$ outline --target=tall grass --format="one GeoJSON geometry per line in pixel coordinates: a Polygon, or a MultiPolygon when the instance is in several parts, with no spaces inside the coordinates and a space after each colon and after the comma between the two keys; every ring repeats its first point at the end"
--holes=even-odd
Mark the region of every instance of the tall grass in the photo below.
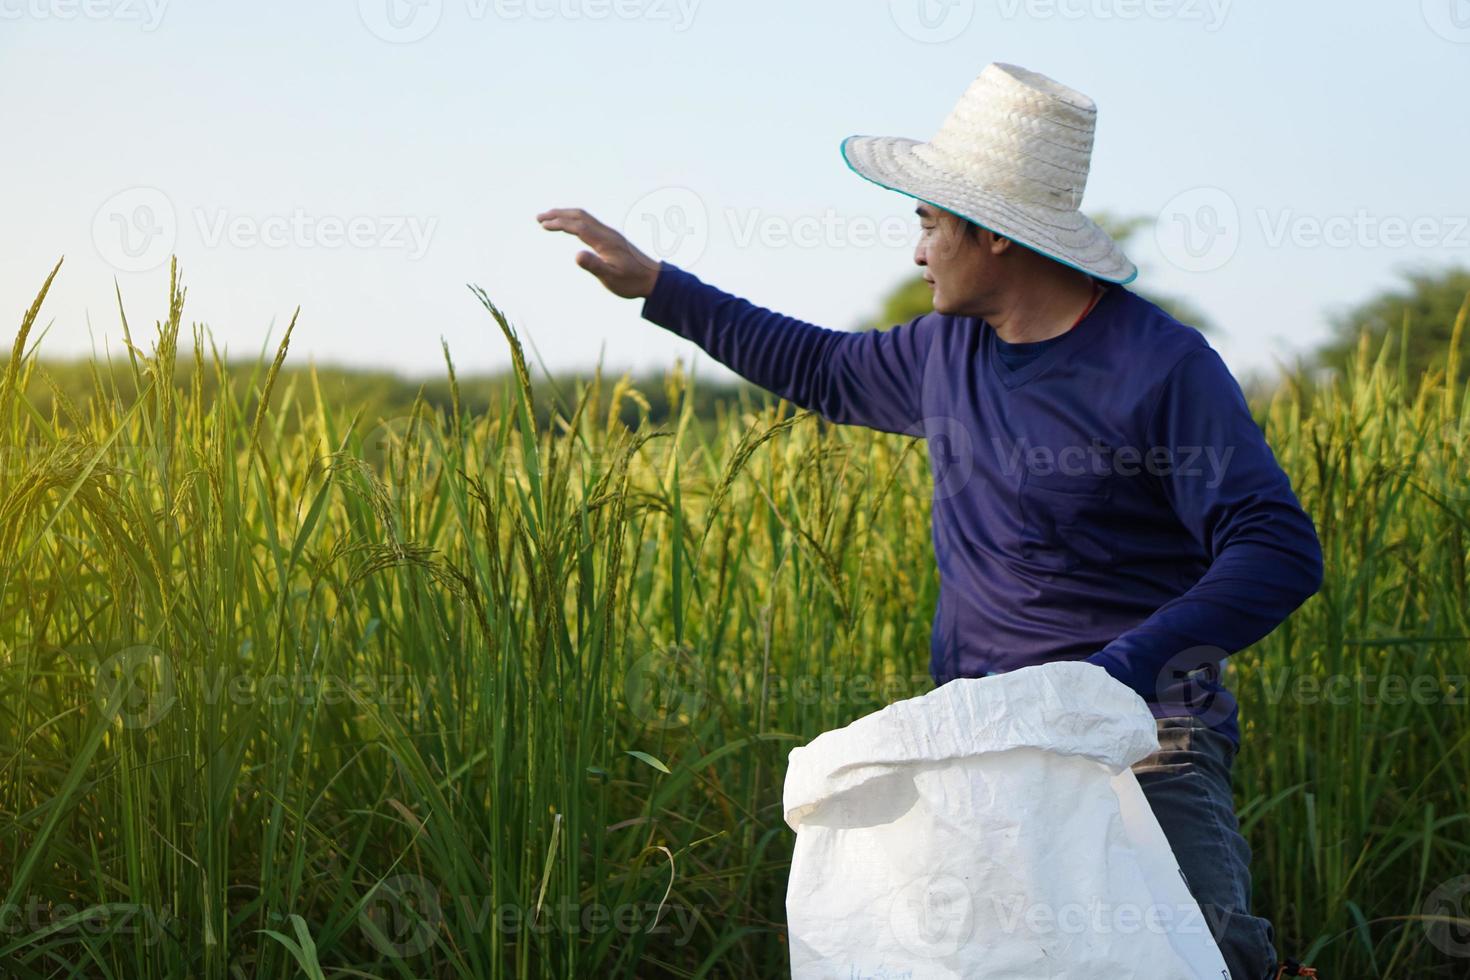
{"type": "Polygon", "coordinates": [[[1326,569],[1323,590],[1263,642],[1232,659],[1244,707],[1244,747],[1236,766],[1237,795],[1256,855],[1258,900],[1295,947],[1329,967],[1328,976],[1380,977],[1463,976],[1470,970],[1470,650],[1466,560],[1470,547],[1470,404],[1461,378],[1459,352],[1470,306],[1469,296],[1455,324],[1447,368],[1416,379],[1406,372],[1408,328],[1373,352],[1365,335],[1343,384],[1308,391],[1300,378],[1288,378],[1265,414],[1267,436],[1320,533],[1326,569]]]}
{"type": "MultiPolygon", "coordinates": [[[[46,379],[28,339],[52,277],[25,316],[0,388],[0,902],[0,974],[9,977],[766,977],[786,972],[783,900],[792,839],[779,806],[789,748],[895,700],[927,691],[928,629],[937,586],[927,529],[930,485],[922,442],[827,423],[784,404],[745,405],[699,420],[680,369],[665,380],[672,421],[649,425],[646,398],[623,380],[534,393],[515,330],[486,294],[475,295],[511,349],[518,381],[488,413],[467,414],[447,349],[451,407],[369,419],[325,397],[310,372],[281,382],[290,329],[273,361],[238,379],[197,326],[187,340],[188,382],[176,380],[185,295],[171,272],[167,313],[121,371],[98,367],[92,398],[51,397],[44,415],[25,393],[46,379]],[[640,405],[641,425],[623,425],[625,405],[640,405]]],[[[1268,435],[1322,532],[1329,584],[1269,639],[1232,659],[1246,734],[1236,790],[1256,856],[1257,909],[1275,919],[1282,944],[1339,977],[1463,976],[1450,923],[1425,921],[1427,897],[1470,865],[1466,636],[1467,409],[1457,372],[1419,380],[1395,374],[1394,350],[1366,352],[1343,386],[1285,388],[1266,410],[1268,435]],[[1373,673],[1432,679],[1432,692],[1406,703],[1362,696],[1314,700],[1280,678],[1373,673]]]]}

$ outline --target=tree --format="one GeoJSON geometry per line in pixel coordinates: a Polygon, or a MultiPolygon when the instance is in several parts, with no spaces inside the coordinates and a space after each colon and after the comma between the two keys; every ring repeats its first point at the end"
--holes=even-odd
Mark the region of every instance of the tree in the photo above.
{"type": "MultiPolygon", "coordinates": [[[[869,329],[880,329],[903,323],[932,310],[932,294],[918,272],[892,290],[884,299],[876,319],[863,325],[869,329]]],[[[1159,306],[1182,323],[1195,327],[1208,335],[1217,332],[1202,312],[1186,300],[1136,288],[1131,282],[1129,289],[1159,306]]],[[[1150,225],[1153,219],[1145,216],[1122,218],[1106,213],[1100,213],[1092,219],[1123,247],[1141,230],[1150,225]]]]}
{"type": "Polygon", "coordinates": [[[1321,367],[1341,373],[1355,356],[1362,331],[1367,331],[1376,349],[1391,331],[1408,330],[1406,368],[1415,378],[1434,368],[1445,366],[1455,322],[1463,306],[1470,302],[1470,268],[1453,266],[1442,270],[1419,269],[1405,273],[1406,287],[1381,293],[1331,318],[1333,337],[1317,349],[1316,358],[1321,367]]]}

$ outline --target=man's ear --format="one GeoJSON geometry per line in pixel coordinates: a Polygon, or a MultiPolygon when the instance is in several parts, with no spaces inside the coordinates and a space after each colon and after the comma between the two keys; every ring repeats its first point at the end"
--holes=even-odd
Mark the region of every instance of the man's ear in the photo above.
{"type": "Polygon", "coordinates": [[[965,231],[967,235],[972,235],[977,244],[987,249],[993,254],[1001,254],[1010,247],[1010,240],[972,221],[965,219],[965,231]]]}

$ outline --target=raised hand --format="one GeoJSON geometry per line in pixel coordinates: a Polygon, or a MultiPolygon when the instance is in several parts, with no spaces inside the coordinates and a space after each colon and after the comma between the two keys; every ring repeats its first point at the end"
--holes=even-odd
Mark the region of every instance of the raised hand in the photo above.
{"type": "Polygon", "coordinates": [[[660,263],[633,246],[621,233],[599,221],[580,208],[547,210],[536,217],[545,230],[567,232],[576,236],[591,249],[578,252],[575,258],[577,264],[598,278],[608,290],[623,298],[640,298],[648,296],[652,290],[660,269],[660,263]]]}

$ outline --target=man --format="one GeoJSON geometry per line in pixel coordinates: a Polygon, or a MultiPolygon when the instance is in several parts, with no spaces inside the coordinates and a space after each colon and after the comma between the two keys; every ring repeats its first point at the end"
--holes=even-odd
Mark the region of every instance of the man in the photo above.
{"type": "Polygon", "coordinates": [[[838,332],[786,317],[718,290],[670,263],[654,261],[581,210],[555,209],[537,216],[544,229],[573,233],[591,248],[575,260],[618,296],[644,299],[642,316],[693,341],[745,378],[834,422],[926,437],[934,474],[933,535],[942,584],[931,640],[931,672],[937,684],[1059,659],[1086,659],[1139,693],[1157,718],[1160,750],[1133,767],[1235,980],[1262,980],[1279,974],[1272,925],[1249,912],[1251,851],[1238,829],[1229,776],[1239,744],[1236,703],[1219,679],[1223,658],[1261,639],[1321,586],[1322,560],[1316,533],[1252,417],[1238,384],[1202,335],[1124,287],[1138,272],[1113,240],[1079,211],[1090,161],[1097,106],[1081,93],[1015,65],[991,64],[972,83],[933,140],[852,136],[841,145],[845,160],[860,176],[916,199],[923,232],[914,257],[933,289],[935,311],[884,331],[838,332]]]}

